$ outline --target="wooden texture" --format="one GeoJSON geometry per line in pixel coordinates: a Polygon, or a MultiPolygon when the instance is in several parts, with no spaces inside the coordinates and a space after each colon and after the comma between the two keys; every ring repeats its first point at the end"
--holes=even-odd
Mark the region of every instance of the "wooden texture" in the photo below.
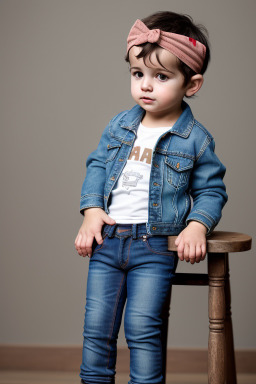
{"type": "MultiPolygon", "coordinates": [[[[51,372],[45,371],[43,372],[39,371],[35,372],[31,371],[2,371],[0,374],[0,384],[79,384],[80,381],[77,372],[51,372]]],[[[207,374],[192,374],[167,374],[167,384],[205,384],[207,380],[207,374]]],[[[256,375],[242,374],[238,376],[238,382],[242,384],[256,384],[256,375]]],[[[117,372],[116,377],[116,384],[127,384],[130,378],[128,373],[121,373],[117,372]]]]}
{"type": "MultiPolygon", "coordinates": [[[[216,253],[242,252],[245,251],[250,250],[251,248],[252,239],[251,236],[245,234],[234,232],[218,231],[214,231],[211,235],[207,236],[207,252],[216,253]]],[[[176,236],[168,236],[168,249],[174,251],[178,250],[175,244],[176,236]]]]}
{"type": "MultiPolygon", "coordinates": [[[[0,371],[19,371],[23,370],[42,371],[79,372],[79,368],[81,363],[82,350],[82,346],[26,346],[2,345],[0,348],[0,371]]],[[[167,373],[207,373],[207,361],[208,349],[176,349],[172,348],[167,350],[167,373]]],[[[237,372],[243,374],[256,374],[256,350],[237,350],[236,355],[237,372]]],[[[122,373],[129,372],[129,365],[130,353],[128,347],[118,347],[117,356],[117,371],[122,373]]]]}
{"type": "Polygon", "coordinates": [[[226,265],[225,288],[225,303],[226,307],[225,322],[225,341],[226,349],[225,353],[226,369],[226,379],[227,384],[237,384],[236,375],[236,367],[234,349],[233,334],[231,304],[231,297],[229,267],[229,261],[227,256],[226,261],[226,265]]]}
{"type": "Polygon", "coordinates": [[[208,351],[208,382],[212,384],[225,384],[225,335],[224,331],[225,311],[225,267],[225,257],[221,254],[208,253],[208,265],[209,287],[209,299],[208,303],[209,319],[209,328],[208,351]]]}
{"type": "MultiPolygon", "coordinates": [[[[214,231],[207,239],[208,269],[208,274],[177,273],[174,281],[174,285],[209,285],[208,305],[209,319],[208,358],[208,384],[237,384],[236,373],[236,367],[234,349],[233,334],[231,312],[231,298],[229,274],[229,265],[228,252],[243,252],[251,249],[252,238],[245,234],[234,232],[214,231]]],[[[176,236],[168,236],[168,249],[172,251],[178,251],[175,244],[176,236]]],[[[166,358],[163,350],[163,358],[166,358]]],[[[165,321],[164,326],[168,325],[165,321]]]]}

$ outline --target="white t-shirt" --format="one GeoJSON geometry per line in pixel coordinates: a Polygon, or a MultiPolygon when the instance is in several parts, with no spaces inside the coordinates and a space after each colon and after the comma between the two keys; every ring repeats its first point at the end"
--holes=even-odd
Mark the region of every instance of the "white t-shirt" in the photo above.
{"type": "Polygon", "coordinates": [[[159,137],[172,127],[167,127],[147,128],[140,123],[138,128],[137,135],[133,148],[121,175],[120,176],[115,187],[112,191],[112,199],[109,208],[109,216],[114,219],[116,223],[123,224],[144,223],[148,221],[149,180],[150,176],[151,164],[153,150],[159,137]]]}

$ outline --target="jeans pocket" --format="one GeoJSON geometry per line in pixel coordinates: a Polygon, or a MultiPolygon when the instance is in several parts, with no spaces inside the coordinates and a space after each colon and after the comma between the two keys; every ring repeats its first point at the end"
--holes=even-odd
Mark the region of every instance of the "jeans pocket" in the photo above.
{"type": "Polygon", "coordinates": [[[156,254],[158,254],[170,256],[175,256],[175,254],[173,251],[169,251],[168,248],[168,236],[160,235],[154,235],[156,236],[151,236],[146,239],[145,243],[148,249],[152,252],[156,254]]]}
{"type": "Polygon", "coordinates": [[[106,241],[107,233],[102,234],[103,242],[102,244],[98,244],[95,238],[94,238],[92,246],[92,256],[97,252],[102,249],[106,245],[106,241]]]}

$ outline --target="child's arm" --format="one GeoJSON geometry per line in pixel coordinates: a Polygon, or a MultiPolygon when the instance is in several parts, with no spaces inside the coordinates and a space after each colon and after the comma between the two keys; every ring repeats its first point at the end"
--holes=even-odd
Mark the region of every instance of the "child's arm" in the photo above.
{"type": "Polygon", "coordinates": [[[175,241],[175,244],[177,247],[178,256],[181,261],[185,260],[191,264],[198,263],[204,259],[206,255],[206,236],[207,228],[202,224],[198,222],[194,221],[190,221],[188,225],[179,235],[175,241]]]}
{"type": "Polygon", "coordinates": [[[90,208],[94,207],[98,207],[104,209],[104,191],[105,183],[107,182],[106,177],[106,163],[109,156],[113,156],[113,151],[118,150],[118,148],[114,148],[111,145],[113,133],[114,132],[110,133],[110,128],[112,127],[114,121],[121,118],[126,111],[123,111],[111,119],[111,120],[104,130],[99,143],[97,149],[90,154],[87,159],[86,164],[87,169],[86,176],[83,183],[81,193],[80,206],[80,210],[81,214],[84,214],[84,210],[90,208]]]}
{"type": "Polygon", "coordinates": [[[204,259],[206,254],[206,235],[210,234],[219,222],[222,215],[222,210],[228,199],[228,197],[223,179],[226,169],[215,154],[215,143],[212,137],[208,142],[204,143],[197,158],[191,178],[190,187],[190,194],[193,200],[193,206],[186,220],[187,227],[180,233],[175,242],[180,260],[190,261],[192,264],[204,259]]]}
{"type": "Polygon", "coordinates": [[[94,240],[94,236],[98,244],[102,244],[103,241],[101,233],[101,230],[104,223],[111,225],[115,224],[115,220],[111,218],[100,208],[91,208],[85,210],[84,215],[84,219],[77,236],[75,240],[75,247],[79,255],[84,257],[87,256],[91,257],[92,251],[92,245],[94,240]]]}
{"type": "Polygon", "coordinates": [[[108,151],[109,143],[111,139],[109,132],[112,121],[116,118],[114,117],[106,127],[103,132],[100,141],[96,150],[89,155],[86,162],[87,172],[82,186],[80,204],[80,213],[84,216],[84,220],[75,240],[75,246],[79,255],[84,256],[91,256],[92,252],[92,246],[94,239],[100,244],[102,243],[101,229],[104,223],[112,225],[116,222],[106,214],[104,210],[104,188],[106,180],[106,160],[109,155],[108,151]]]}
{"type": "Polygon", "coordinates": [[[209,235],[214,229],[220,220],[222,215],[222,210],[228,199],[228,196],[226,192],[226,187],[223,180],[226,170],[225,166],[221,162],[215,153],[215,143],[212,137],[212,140],[207,139],[208,142],[204,143],[195,162],[194,168],[191,176],[189,192],[193,200],[193,205],[191,210],[186,219],[186,225],[188,225],[190,221],[195,221],[203,224],[207,229],[206,235],[209,235]]]}
{"type": "Polygon", "coordinates": [[[86,176],[83,183],[81,191],[80,206],[80,212],[83,216],[86,209],[94,207],[98,207],[104,209],[104,188],[106,180],[106,161],[108,154],[108,150],[107,146],[109,141],[109,123],[106,127],[103,132],[99,143],[97,149],[90,153],[86,161],[86,176]]]}

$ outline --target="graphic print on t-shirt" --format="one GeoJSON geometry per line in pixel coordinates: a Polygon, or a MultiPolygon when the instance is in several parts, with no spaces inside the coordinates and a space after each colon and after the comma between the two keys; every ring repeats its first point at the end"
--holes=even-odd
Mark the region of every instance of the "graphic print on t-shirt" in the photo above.
{"type": "Polygon", "coordinates": [[[143,175],[138,172],[131,171],[127,171],[123,173],[122,174],[122,185],[125,189],[129,190],[130,187],[136,187],[140,179],[143,179],[143,175]]]}
{"type": "Polygon", "coordinates": [[[134,147],[129,157],[129,160],[139,161],[144,162],[145,159],[146,161],[146,163],[150,165],[151,163],[152,153],[152,149],[150,148],[145,148],[141,156],[141,147],[139,146],[135,146],[137,147],[134,147]]]}
{"type": "MultiPolygon", "coordinates": [[[[143,174],[140,173],[133,170],[127,170],[121,174],[122,181],[122,187],[123,187],[128,191],[132,186],[133,188],[137,187],[139,180],[143,179],[143,174]]],[[[152,149],[150,148],[144,148],[144,149],[141,155],[141,147],[139,146],[135,146],[131,152],[131,153],[128,160],[136,162],[137,161],[143,162],[146,163],[150,165],[151,163],[152,153],[152,149]]],[[[137,168],[135,162],[135,167],[137,168]]]]}

